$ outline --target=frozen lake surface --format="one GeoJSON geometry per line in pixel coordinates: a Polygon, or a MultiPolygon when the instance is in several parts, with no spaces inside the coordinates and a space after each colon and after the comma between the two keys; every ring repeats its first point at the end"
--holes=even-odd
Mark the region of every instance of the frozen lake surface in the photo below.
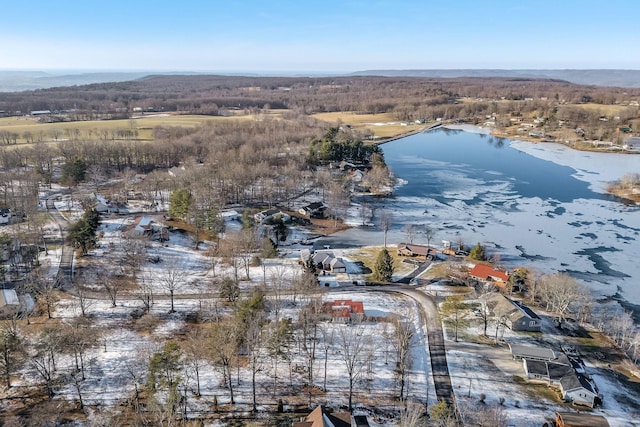
{"type": "MultiPolygon", "coordinates": [[[[482,242],[491,254],[497,253],[506,267],[528,266],[544,273],[566,272],[586,283],[597,293],[607,296],[616,296],[640,306],[640,264],[636,258],[640,248],[640,207],[624,204],[605,193],[606,183],[620,178],[627,173],[640,172],[640,155],[582,152],[554,143],[529,143],[496,138],[489,135],[449,129],[442,129],[397,140],[383,145],[386,161],[401,181],[391,198],[365,200],[377,216],[384,209],[392,213],[394,224],[388,235],[389,245],[408,240],[402,228],[407,224],[426,225],[438,231],[431,244],[440,244],[440,240],[463,241],[467,247],[482,242]]],[[[383,244],[382,231],[375,227],[358,227],[323,239],[323,243],[339,247],[383,244]]],[[[413,243],[426,243],[423,235],[418,232],[413,243]]]]}

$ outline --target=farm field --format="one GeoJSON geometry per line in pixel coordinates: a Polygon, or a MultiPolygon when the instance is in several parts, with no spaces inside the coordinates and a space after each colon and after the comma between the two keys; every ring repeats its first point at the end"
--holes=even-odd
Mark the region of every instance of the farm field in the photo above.
{"type": "MultiPolygon", "coordinates": [[[[127,119],[79,121],[51,123],[42,123],[32,117],[16,117],[0,118],[0,132],[6,131],[17,134],[17,145],[28,143],[24,133],[30,133],[35,141],[51,142],[73,138],[100,139],[110,140],[115,139],[125,139],[115,134],[119,131],[126,131],[137,132],[137,136],[128,139],[147,141],[153,140],[153,129],[158,126],[171,126],[194,127],[207,123],[222,123],[240,120],[255,120],[256,116],[252,114],[229,116],[179,115],[173,114],[156,114],[127,119]]],[[[280,117],[281,112],[270,113],[268,117],[280,117]]]]}
{"type": "Polygon", "coordinates": [[[411,123],[403,125],[403,122],[395,118],[392,113],[370,114],[360,114],[352,112],[331,112],[327,113],[320,113],[312,115],[314,118],[334,124],[339,123],[348,125],[357,130],[368,131],[373,135],[379,138],[390,138],[410,132],[417,131],[425,128],[426,126],[422,124],[420,125],[411,123]]]}

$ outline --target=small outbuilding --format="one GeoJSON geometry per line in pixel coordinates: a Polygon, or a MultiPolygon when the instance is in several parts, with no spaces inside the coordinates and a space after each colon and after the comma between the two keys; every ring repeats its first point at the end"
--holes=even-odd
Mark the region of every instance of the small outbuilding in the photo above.
{"type": "Polygon", "coordinates": [[[556,412],[555,426],[560,427],[610,427],[607,419],[603,416],[577,412],[556,412]]]}

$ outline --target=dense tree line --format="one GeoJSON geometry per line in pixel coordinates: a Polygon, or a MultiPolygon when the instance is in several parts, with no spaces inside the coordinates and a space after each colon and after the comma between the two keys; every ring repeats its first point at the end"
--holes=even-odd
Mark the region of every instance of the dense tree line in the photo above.
{"type": "Polygon", "coordinates": [[[578,85],[561,81],[538,79],[484,78],[460,78],[444,79],[409,77],[340,77],[306,78],[219,76],[151,76],[146,78],[127,82],[94,84],[68,88],[57,88],[2,94],[0,101],[0,110],[27,113],[34,110],[65,111],[73,120],[84,120],[99,117],[118,118],[127,117],[135,108],[148,111],[173,111],[198,114],[218,114],[226,109],[286,108],[305,113],[329,111],[355,111],[372,113],[395,112],[400,116],[417,114],[427,118],[428,109],[439,105],[438,113],[465,107],[454,107],[456,99],[465,97],[489,100],[524,101],[530,99],[569,103],[591,102],[608,105],[636,100],[640,97],[640,89],[601,87],[578,85]]]}

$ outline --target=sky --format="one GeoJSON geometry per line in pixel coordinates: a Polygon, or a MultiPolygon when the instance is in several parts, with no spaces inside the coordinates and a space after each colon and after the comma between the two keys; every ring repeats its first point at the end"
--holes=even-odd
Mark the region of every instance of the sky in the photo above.
{"type": "Polygon", "coordinates": [[[377,69],[640,69],[640,33],[634,24],[640,14],[640,0],[610,0],[606,2],[591,0],[447,0],[367,0],[230,0],[138,1],[30,0],[2,2],[0,9],[0,69],[26,70],[209,71],[240,72],[349,72],[377,69]]]}

